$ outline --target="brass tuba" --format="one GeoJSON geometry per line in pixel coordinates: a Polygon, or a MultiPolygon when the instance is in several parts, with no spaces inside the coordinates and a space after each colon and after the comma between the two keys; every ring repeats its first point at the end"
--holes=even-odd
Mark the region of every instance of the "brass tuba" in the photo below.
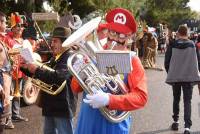
{"type": "MultiPolygon", "coordinates": [[[[125,94],[127,93],[127,89],[125,85],[122,80],[118,77],[116,76],[112,76],[105,74],[101,74],[98,69],[94,63],[96,63],[95,55],[95,51],[99,49],[99,44],[86,41],[86,39],[85,38],[89,36],[98,26],[99,22],[101,21],[101,17],[96,17],[98,18],[93,19],[84,25],[76,31],[63,43],[63,47],[69,47],[75,44],[76,44],[80,47],[79,51],[78,51],[71,55],[68,59],[67,65],[69,70],[72,74],[72,75],[76,77],[84,91],[89,94],[94,94],[99,90],[103,91],[104,92],[109,92],[109,93],[118,95],[119,94],[125,94]],[[94,48],[92,47],[97,46],[94,48]]],[[[101,107],[103,108],[99,108],[100,111],[105,118],[110,121],[114,123],[120,122],[122,121],[129,116],[131,112],[130,111],[110,110],[106,107],[101,107]]]]}

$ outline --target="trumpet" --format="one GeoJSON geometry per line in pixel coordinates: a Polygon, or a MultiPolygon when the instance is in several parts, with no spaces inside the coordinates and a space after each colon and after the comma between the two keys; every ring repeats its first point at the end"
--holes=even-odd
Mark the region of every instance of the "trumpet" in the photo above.
{"type": "MultiPolygon", "coordinates": [[[[51,95],[56,95],[60,93],[64,88],[66,84],[66,80],[62,82],[62,84],[60,86],[56,84],[48,84],[38,79],[32,78],[31,77],[31,81],[33,85],[34,86],[43,91],[51,95]]],[[[41,63],[39,59],[36,60],[32,63],[34,64],[41,68],[49,71],[54,72],[55,70],[49,67],[43,63],[41,63]]],[[[21,48],[12,49],[10,52],[10,55],[15,55],[20,53],[20,52],[23,48],[19,47],[21,48]]],[[[14,95],[17,96],[21,96],[19,92],[19,87],[17,83],[15,90],[14,91],[14,95]]],[[[35,60],[35,57],[34,58],[35,60]]]]}
{"type": "MultiPolygon", "coordinates": [[[[56,84],[48,84],[38,79],[32,78],[31,77],[31,81],[34,86],[47,93],[51,95],[56,95],[60,93],[64,88],[66,84],[66,80],[62,82],[62,84],[60,86],[56,84]]],[[[44,64],[37,61],[34,62],[34,63],[41,68],[46,69],[44,70],[48,70],[52,72],[55,72],[55,70],[51,68],[44,64]]]]}
{"type": "Polygon", "coordinates": [[[51,95],[56,95],[60,93],[64,88],[66,84],[66,80],[60,85],[62,86],[59,86],[55,84],[48,84],[44,82],[40,81],[42,80],[32,78],[31,81],[34,86],[47,93],[51,95]]]}

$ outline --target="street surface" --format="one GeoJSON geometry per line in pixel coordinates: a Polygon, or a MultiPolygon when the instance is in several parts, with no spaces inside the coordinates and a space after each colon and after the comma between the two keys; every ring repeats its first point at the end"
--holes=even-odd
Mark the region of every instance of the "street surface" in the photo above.
{"type": "MultiPolygon", "coordinates": [[[[183,111],[183,99],[181,99],[180,116],[180,127],[179,131],[174,132],[170,130],[170,126],[172,122],[172,93],[171,86],[165,84],[166,73],[165,71],[147,70],[146,69],[147,80],[148,78],[148,83],[149,99],[147,105],[142,109],[135,111],[133,111],[134,119],[134,123],[132,127],[132,134],[182,134],[184,130],[183,111]]],[[[30,122],[26,122],[14,123],[15,127],[14,129],[10,130],[6,130],[5,134],[42,134],[42,129],[43,125],[42,121],[43,119],[41,115],[41,109],[34,105],[30,106],[28,106],[22,107],[22,115],[28,117],[30,122]]],[[[192,117],[193,125],[191,129],[192,130],[192,134],[200,134],[200,117],[198,113],[198,103],[200,103],[200,95],[199,97],[197,86],[195,86],[193,91],[192,108],[192,117]]],[[[164,60],[164,55],[158,55],[157,60],[158,67],[159,66],[163,66],[164,60]]]]}

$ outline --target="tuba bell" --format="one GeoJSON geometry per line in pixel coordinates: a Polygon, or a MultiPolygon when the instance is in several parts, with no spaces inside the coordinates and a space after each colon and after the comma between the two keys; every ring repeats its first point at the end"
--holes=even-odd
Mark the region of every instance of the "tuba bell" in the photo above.
{"type": "MultiPolygon", "coordinates": [[[[84,25],[76,31],[70,36],[68,38],[63,44],[63,47],[69,47],[75,44],[77,44],[80,48],[80,49],[69,57],[67,63],[68,69],[72,74],[79,82],[79,83],[84,90],[87,94],[94,94],[98,91],[108,92],[109,93],[118,95],[127,93],[127,88],[123,82],[119,77],[106,74],[101,74],[98,69],[95,63],[96,63],[95,51],[99,49],[99,46],[96,42],[95,44],[89,41],[86,41],[85,37],[86,38],[97,28],[99,23],[100,23],[101,19],[102,18],[98,17],[94,19],[93,19],[84,25]],[[94,48],[92,47],[97,46],[94,48]]],[[[130,114],[131,112],[129,111],[111,110],[106,107],[101,107],[103,108],[99,108],[100,111],[105,118],[111,122],[115,123],[120,122],[127,118],[130,114]]]]}

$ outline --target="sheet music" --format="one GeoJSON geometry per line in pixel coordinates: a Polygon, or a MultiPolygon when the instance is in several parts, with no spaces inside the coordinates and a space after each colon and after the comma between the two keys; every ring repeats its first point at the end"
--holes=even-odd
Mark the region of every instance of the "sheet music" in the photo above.
{"type": "Polygon", "coordinates": [[[23,48],[22,50],[21,48],[20,54],[25,60],[26,62],[31,63],[35,61],[34,59],[33,52],[28,48],[23,48]]]}
{"type": "Polygon", "coordinates": [[[129,51],[125,51],[109,50],[105,50],[101,51],[97,51],[96,54],[97,62],[97,66],[99,70],[101,73],[105,73],[109,74],[109,71],[115,71],[121,74],[125,73],[129,73],[132,69],[131,62],[131,53],[129,51]]]}
{"type": "Polygon", "coordinates": [[[30,42],[28,41],[30,40],[24,40],[22,46],[24,47],[20,50],[20,54],[24,59],[27,63],[31,63],[35,61],[34,55],[32,50],[32,46],[30,42]]]}

